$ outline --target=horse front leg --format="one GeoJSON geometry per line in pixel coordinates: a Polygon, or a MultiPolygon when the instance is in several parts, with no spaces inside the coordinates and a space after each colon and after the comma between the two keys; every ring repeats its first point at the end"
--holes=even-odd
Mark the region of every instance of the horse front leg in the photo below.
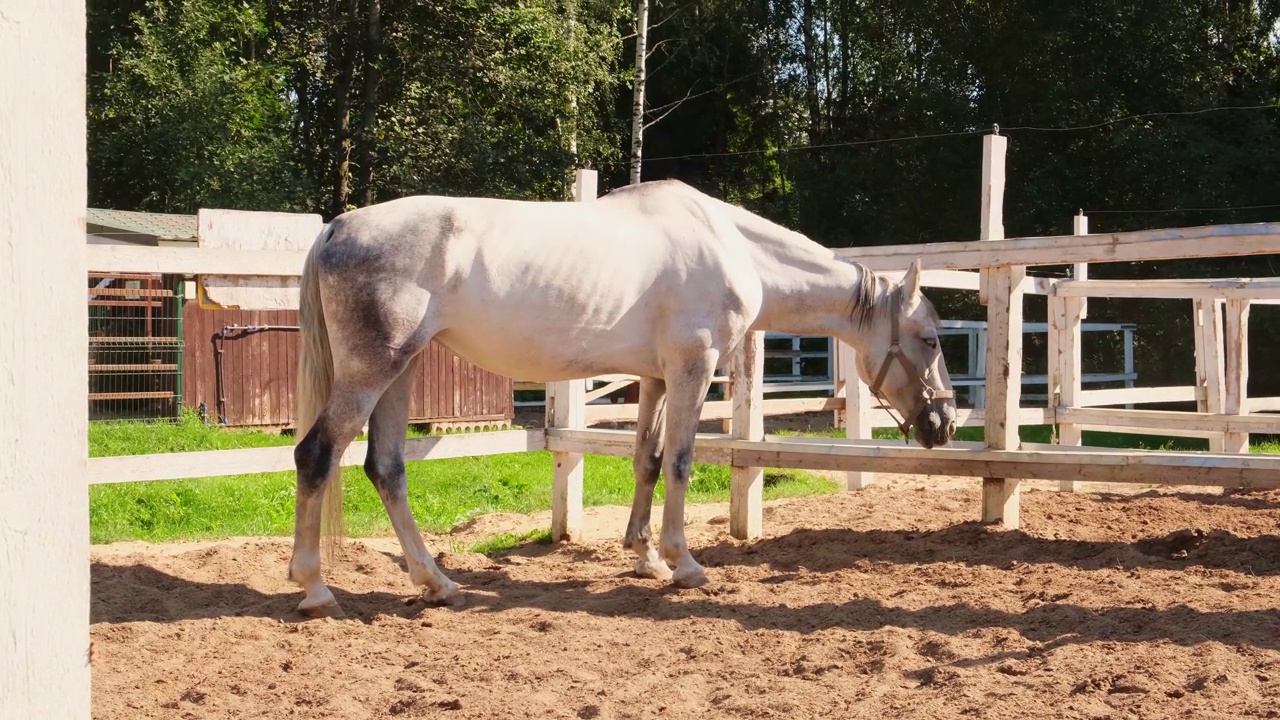
{"type": "Polygon", "coordinates": [[[672,578],[671,569],[659,556],[653,543],[650,525],[653,498],[663,459],[666,387],[663,380],[646,378],[639,381],[639,402],[635,452],[633,460],[635,479],[635,492],[629,520],[624,538],[624,546],[632,550],[637,556],[635,571],[638,576],[666,581],[672,578]]]}
{"type": "Polygon", "coordinates": [[[697,588],[708,582],[705,572],[689,552],[684,529],[685,501],[692,470],[695,439],[705,398],[714,372],[716,356],[715,350],[706,350],[696,359],[676,368],[667,379],[668,396],[663,467],[665,498],[660,540],[660,557],[675,566],[672,583],[681,588],[697,588]]]}

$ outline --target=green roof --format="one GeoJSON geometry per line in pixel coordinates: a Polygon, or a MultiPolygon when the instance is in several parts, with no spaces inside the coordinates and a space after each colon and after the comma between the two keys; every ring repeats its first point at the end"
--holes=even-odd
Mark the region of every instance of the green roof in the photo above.
{"type": "Polygon", "coordinates": [[[109,236],[132,236],[141,235],[163,240],[195,240],[197,236],[197,219],[195,215],[168,214],[92,208],[87,208],[86,229],[88,233],[109,236]]]}

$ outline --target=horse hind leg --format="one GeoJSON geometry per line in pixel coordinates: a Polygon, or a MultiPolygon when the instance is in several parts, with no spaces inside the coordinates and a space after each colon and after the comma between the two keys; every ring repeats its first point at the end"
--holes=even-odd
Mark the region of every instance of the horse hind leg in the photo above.
{"type": "MultiPolygon", "coordinates": [[[[332,593],[324,583],[321,572],[320,541],[322,505],[328,483],[342,483],[337,469],[341,456],[359,432],[382,390],[335,378],[330,394],[315,422],[295,448],[294,454],[297,471],[297,486],[294,549],[287,576],[305,590],[305,596],[297,609],[306,617],[341,615],[341,611],[332,593]]],[[[341,503],[341,493],[337,493],[336,502],[341,503]]]]}
{"type": "Polygon", "coordinates": [[[459,605],[463,599],[458,586],[442,573],[426,547],[407,500],[407,478],[404,457],[412,382],[417,359],[392,383],[377,404],[369,420],[368,447],[364,469],[380,496],[401,546],[411,581],[418,587],[425,587],[423,597],[432,604],[459,605]]]}
{"type": "Polygon", "coordinates": [[[639,383],[639,401],[636,446],[633,463],[636,484],[632,507],[623,543],[637,555],[635,570],[638,576],[666,581],[672,578],[672,572],[654,547],[650,525],[652,503],[663,460],[663,438],[665,422],[665,383],[658,379],[642,379],[639,383]]]}

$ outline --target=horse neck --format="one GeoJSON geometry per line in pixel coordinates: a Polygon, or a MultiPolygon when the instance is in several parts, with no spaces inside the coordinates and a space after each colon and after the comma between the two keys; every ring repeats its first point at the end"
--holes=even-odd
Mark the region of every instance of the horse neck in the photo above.
{"type": "Polygon", "coordinates": [[[818,264],[809,262],[793,264],[782,262],[765,264],[759,267],[763,290],[762,307],[757,325],[764,329],[799,335],[825,335],[847,340],[851,334],[859,312],[867,310],[884,291],[877,279],[866,267],[835,260],[818,264]]]}
{"type": "Polygon", "coordinates": [[[858,312],[869,311],[887,292],[885,283],[862,264],[843,261],[830,250],[803,236],[734,206],[729,205],[735,223],[750,243],[763,290],[762,307],[754,328],[800,335],[823,335],[850,340],[858,312]]]}

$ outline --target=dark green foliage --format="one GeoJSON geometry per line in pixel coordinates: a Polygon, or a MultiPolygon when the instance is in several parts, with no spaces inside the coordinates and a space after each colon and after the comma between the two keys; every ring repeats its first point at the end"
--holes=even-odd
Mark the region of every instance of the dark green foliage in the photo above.
{"type": "MultiPolygon", "coordinates": [[[[1280,54],[1275,36],[1280,3],[1145,0],[652,0],[644,179],[675,177],[785,223],[832,247],[977,238],[981,135],[997,123],[1010,139],[1004,225],[1009,236],[1069,233],[1076,209],[1087,209],[1095,232],[1275,219],[1280,207],[1219,211],[1210,208],[1280,205],[1280,109],[1196,110],[1273,105],[1280,94],[1280,54]]],[[[240,0],[132,0],[89,8],[90,198],[95,206],[187,212],[206,206],[333,212],[413,193],[477,194],[529,198],[565,198],[574,166],[597,167],[604,191],[627,182],[633,4],[616,0],[240,0]]],[[[1190,303],[1094,301],[1090,319],[1139,322],[1137,363],[1145,382],[1180,383],[1190,380],[1190,303]]],[[[1094,277],[1276,275],[1272,258],[1248,257],[1221,261],[1096,266],[1094,277]]],[[[1280,348],[1277,326],[1260,307],[1253,323],[1255,359],[1265,362],[1280,348]]],[[[945,316],[975,319],[984,316],[972,293],[938,294],[945,316]]],[[[1088,369],[1117,368],[1119,360],[1103,343],[1085,348],[1088,369]]],[[[1280,394],[1268,374],[1254,372],[1252,393],[1280,394]]],[[[1029,304],[1028,319],[1041,319],[1042,307],[1029,304]]]]}

